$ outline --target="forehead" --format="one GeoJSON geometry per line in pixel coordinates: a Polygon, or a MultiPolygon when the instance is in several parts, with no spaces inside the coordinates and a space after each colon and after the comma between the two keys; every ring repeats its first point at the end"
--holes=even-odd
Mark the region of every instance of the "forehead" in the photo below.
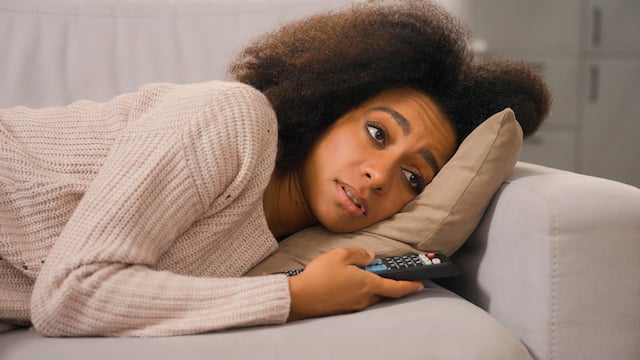
{"type": "MultiPolygon", "coordinates": [[[[428,113],[422,115],[430,115],[445,119],[446,118],[434,100],[428,95],[418,90],[407,88],[395,88],[393,89],[386,90],[376,95],[364,103],[361,107],[368,108],[378,106],[391,106],[398,111],[402,110],[412,112],[421,112],[428,113]]],[[[408,116],[408,114],[404,114],[403,115],[408,116]]]]}

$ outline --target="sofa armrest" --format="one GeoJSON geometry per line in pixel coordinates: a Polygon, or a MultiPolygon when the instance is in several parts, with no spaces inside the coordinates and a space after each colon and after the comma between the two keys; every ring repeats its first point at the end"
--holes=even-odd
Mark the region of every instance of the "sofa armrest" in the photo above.
{"type": "Polygon", "coordinates": [[[463,270],[463,276],[445,285],[487,311],[523,341],[535,358],[543,359],[636,359],[640,351],[640,218],[640,189],[617,182],[520,162],[494,198],[476,231],[454,257],[463,270]]]}

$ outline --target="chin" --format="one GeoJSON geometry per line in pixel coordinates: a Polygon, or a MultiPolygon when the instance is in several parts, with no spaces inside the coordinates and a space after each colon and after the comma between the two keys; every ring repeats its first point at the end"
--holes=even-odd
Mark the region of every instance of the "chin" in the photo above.
{"type": "Polygon", "coordinates": [[[328,221],[321,221],[321,224],[326,228],[332,232],[337,233],[349,233],[357,231],[363,229],[369,225],[361,225],[351,224],[339,223],[328,221]]]}

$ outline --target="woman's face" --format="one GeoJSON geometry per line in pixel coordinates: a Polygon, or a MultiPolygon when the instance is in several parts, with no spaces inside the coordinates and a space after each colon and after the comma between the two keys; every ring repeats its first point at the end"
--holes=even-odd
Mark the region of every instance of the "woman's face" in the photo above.
{"type": "Polygon", "coordinates": [[[327,228],[336,232],[348,232],[358,230],[387,218],[399,211],[420,193],[454,152],[456,145],[456,135],[453,127],[430,97],[419,91],[407,88],[399,88],[385,91],[367,101],[337,120],[317,141],[303,165],[301,178],[302,192],[314,216],[327,228]]]}

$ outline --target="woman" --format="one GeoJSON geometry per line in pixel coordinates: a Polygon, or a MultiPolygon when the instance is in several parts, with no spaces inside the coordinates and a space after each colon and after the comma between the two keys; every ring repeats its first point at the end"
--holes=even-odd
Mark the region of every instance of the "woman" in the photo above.
{"type": "Polygon", "coordinates": [[[523,64],[506,62],[475,63],[467,50],[468,38],[463,26],[440,8],[426,2],[408,1],[394,5],[360,5],[338,13],[321,15],[293,23],[250,44],[229,69],[239,83],[214,82],[189,85],[153,84],[104,104],[78,102],[67,107],[37,110],[17,108],[0,111],[0,225],[0,328],[31,325],[48,336],[162,336],[197,333],[233,327],[282,322],[361,309],[386,297],[401,297],[421,289],[421,283],[383,279],[358,268],[371,262],[374,256],[361,249],[340,249],[316,258],[300,276],[239,277],[278,247],[276,240],[318,222],[332,231],[347,232],[360,229],[395,214],[424,188],[454,152],[457,145],[480,121],[509,105],[514,109],[526,135],[534,132],[548,111],[548,94],[541,79],[523,64]]]}

